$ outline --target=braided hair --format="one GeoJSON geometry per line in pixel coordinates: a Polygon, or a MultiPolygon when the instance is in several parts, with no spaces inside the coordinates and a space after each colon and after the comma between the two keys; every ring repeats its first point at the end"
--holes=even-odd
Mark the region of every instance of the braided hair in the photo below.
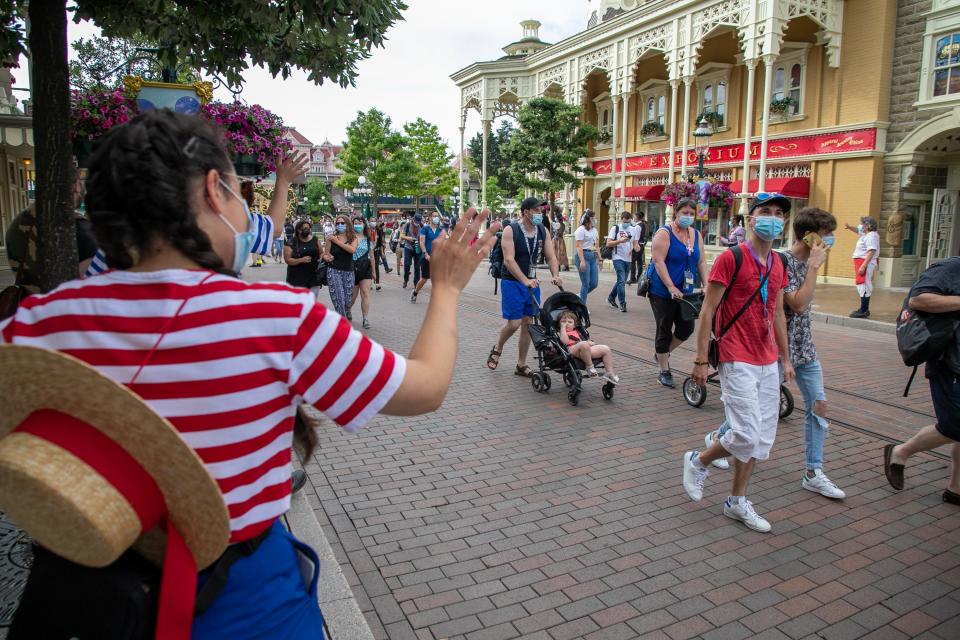
{"type": "Polygon", "coordinates": [[[160,239],[202,267],[225,274],[233,275],[213,248],[209,237],[199,226],[193,208],[193,195],[197,184],[214,168],[222,174],[233,173],[232,164],[217,132],[200,118],[175,113],[165,108],[149,111],[110,131],[91,157],[87,185],[86,206],[96,240],[112,268],[129,269],[160,239]]]}

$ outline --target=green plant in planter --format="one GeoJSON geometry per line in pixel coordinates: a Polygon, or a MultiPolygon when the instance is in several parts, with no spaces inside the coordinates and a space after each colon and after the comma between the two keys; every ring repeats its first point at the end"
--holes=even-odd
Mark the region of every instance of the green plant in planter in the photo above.
{"type": "Polygon", "coordinates": [[[705,111],[698,116],[696,120],[698,122],[703,119],[706,119],[711,125],[715,131],[724,125],[724,115],[713,111],[705,111]]]}
{"type": "Polygon", "coordinates": [[[610,131],[606,130],[601,130],[598,136],[597,141],[598,144],[610,144],[612,141],[612,135],[610,131]]]}
{"type": "Polygon", "coordinates": [[[664,129],[663,125],[656,121],[649,121],[642,126],[641,131],[641,136],[646,137],[660,136],[664,135],[664,129]]]}
{"type": "Polygon", "coordinates": [[[783,98],[773,100],[770,104],[770,112],[775,115],[784,116],[788,115],[791,107],[797,104],[796,100],[788,96],[783,98]]]}

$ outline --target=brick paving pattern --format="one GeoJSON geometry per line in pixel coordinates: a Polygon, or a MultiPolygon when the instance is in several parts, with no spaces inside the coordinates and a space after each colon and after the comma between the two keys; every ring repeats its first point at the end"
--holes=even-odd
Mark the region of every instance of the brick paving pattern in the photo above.
{"type": "MultiPolygon", "coordinates": [[[[919,455],[908,469],[907,490],[894,494],[879,468],[881,437],[902,438],[932,420],[929,394],[921,380],[907,399],[900,398],[907,371],[899,362],[892,336],[817,325],[816,332],[835,418],[852,426],[833,425],[825,449],[826,471],[849,495],[844,502],[834,502],[799,488],[803,454],[802,409],[783,422],[771,461],[758,465],[749,494],[774,527],[772,535],[753,532],[721,515],[732,472],[713,470],[701,504],[689,502],[680,484],[681,452],[702,446],[704,433],[722,419],[718,388],[699,410],[686,405],[680,392],[657,386],[652,365],[652,318],[646,301],[632,297],[628,315],[604,307],[604,287],[593,293],[593,338],[642,359],[617,358],[623,381],[611,403],[603,400],[597,384],[587,383],[578,408],[569,406],[557,375],[552,393],[539,395],[512,373],[517,342],[510,341],[496,373],[483,366],[500,322],[490,279],[478,272],[460,307],[461,347],[455,379],[443,408],[432,415],[414,418],[379,417],[365,431],[352,436],[331,428],[322,432],[319,451],[307,467],[316,492],[310,498],[376,637],[393,639],[626,638],[671,639],[960,638],[960,556],[954,543],[960,526],[960,510],[940,501],[948,466],[943,456],[919,455]]],[[[393,275],[374,297],[371,336],[405,353],[411,344],[427,304],[410,305],[393,275]]],[[[679,374],[689,369],[693,353],[678,352],[673,366],[679,374]]]]}

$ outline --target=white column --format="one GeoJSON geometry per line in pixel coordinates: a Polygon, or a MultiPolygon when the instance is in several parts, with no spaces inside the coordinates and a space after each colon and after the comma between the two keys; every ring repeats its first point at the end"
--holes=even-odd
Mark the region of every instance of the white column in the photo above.
{"type": "Polygon", "coordinates": [[[762,192],[765,188],[766,166],[770,111],[769,107],[772,97],[773,66],[777,57],[773,55],[764,55],[765,72],[763,101],[761,106],[763,113],[761,139],[760,159],[758,181],[758,191],[762,192]]]}
{"type": "Polygon", "coordinates": [[[683,132],[682,155],[681,173],[684,177],[687,173],[687,159],[689,136],[690,115],[691,91],[693,80],[689,75],[683,78],[684,86],[684,110],[682,115],[683,119],[683,132]]]}
{"type": "Polygon", "coordinates": [[[674,181],[676,147],[676,136],[678,109],[679,84],[680,80],[674,79],[670,81],[671,89],[671,104],[669,154],[669,165],[667,183],[671,185],[674,181]]]}
{"type": "Polygon", "coordinates": [[[460,164],[458,170],[459,174],[458,178],[459,186],[459,195],[458,214],[461,219],[463,217],[464,207],[464,200],[466,199],[466,195],[464,181],[464,174],[466,157],[465,156],[465,125],[462,124],[460,128],[460,164]]]}
{"type": "Polygon", "coordinates": [[[490,133],[491,121],[485,119],[483,122],[482,166],[481,205],[481,210],[487,207],[487,167],[488,145],[488,140],[490,133]]]}
{"type": "Polygon", "coordinates": [[[611,192],[609,202],[610,203],[608,221],[612,216],[616,201],[615,197],[616,179],[617,173],[616,169],[617,147],[618,143],[617,124],[619,111],[618,108],[620,96],[612,96],[612,103],[613,107],[612,126],[611,151],[611,192]]]}
{"type": "Polygon", "coordinates": [[[749,59],[744,61],[748,71],[744,133],[743,160],[743,174],[740,210],[740,215],[747,215],[749,208],[750,153],[751,147],[752,125],[754,116],[753,111],[755,98],[754,94],[757,59],[749,59]]]}
{"type": "Polygon", "coordinates": [[[620,211],[626,210],[625,201],[626,196],[625,193],[627,181],[626,176],[627,168],[626,170],[629,137],[628,132],[630,92],[623,96],[622,138],[621,147],[622,151],[621,156],[622,165],[621,170],[621,186],[620,211]]]}

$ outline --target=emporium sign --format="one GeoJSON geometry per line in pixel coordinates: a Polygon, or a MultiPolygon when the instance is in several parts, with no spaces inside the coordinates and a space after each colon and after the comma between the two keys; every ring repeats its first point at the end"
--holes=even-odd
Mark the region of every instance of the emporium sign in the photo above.
{"type": "MultiPolygon", "coordinates": [[[[868,151],[876,149],[877,131],[873,128],[852,131],[785,138],[767,141],[767,160],[774,160],[799,157],[868,151]]],[[[657,152],[653,153],[628,157],[626,168],[628,172],[667,169],[670,164],[670,152],[657,152]]],[[[705,165],[742,162],[744,149],[743,143],[710,147],[706,157],[705,165]]],[[[610,174],[611,160],[595,161],[592,165],[597,174],[610,174]]],[[[750,148],[750,159],[760,160],[760,143],[751,143],[750,148]]],[[[687,154],[687,165],[697,164],[698,159],[695,151],[689,150],[687,154]]],[[[682,150],[675,153],[675,167],[682,166],[682,150]]],[[[622,162],[618,157],[616,166],[618,172],[622,170],[622,162]]]]}

